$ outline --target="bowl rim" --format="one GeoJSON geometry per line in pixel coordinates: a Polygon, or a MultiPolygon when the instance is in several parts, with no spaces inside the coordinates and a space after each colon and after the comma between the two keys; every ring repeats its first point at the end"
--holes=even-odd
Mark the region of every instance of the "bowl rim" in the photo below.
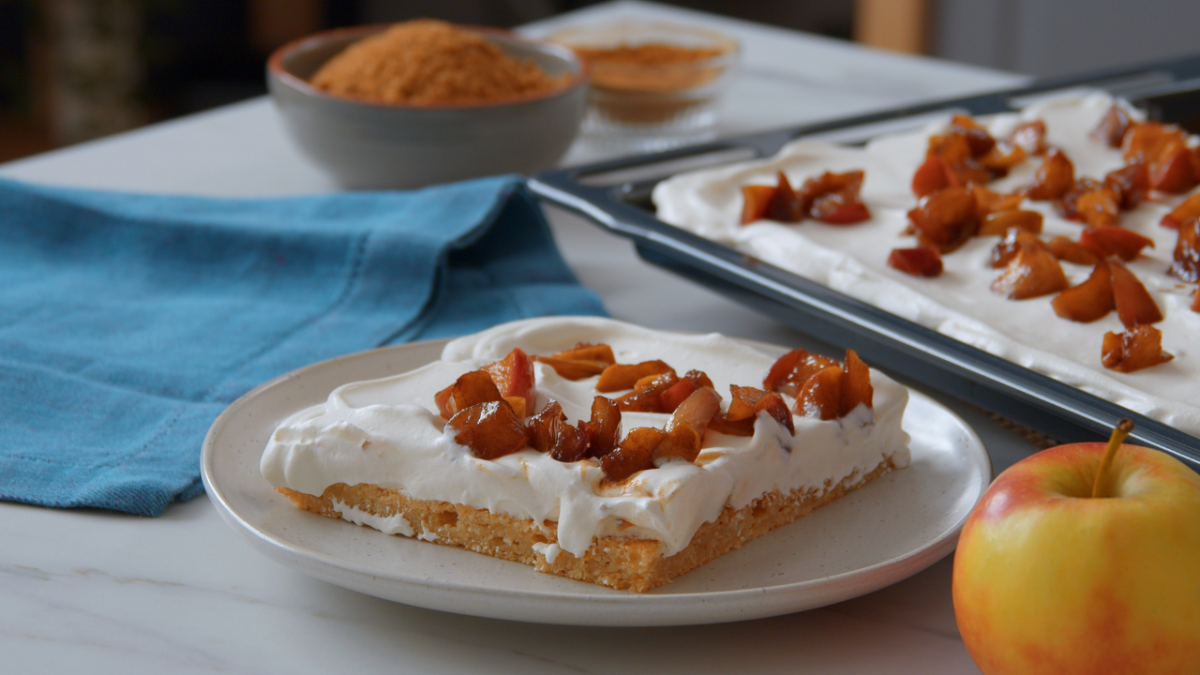
{"type": "Polygon", "coordinates": [[[432,104],[390,103],[330,94],[313,86],[307,81],[293,74],[283,67],[283,60],[294,52],[334,40],[350,37],[361,39],[384,31],[400,22],[381,24],[369,24],[335,28],[317,32],[291,41],[273,51],[267,61],[267,72],[281,83],[306,95],[327,100],[374,107],[404,110],[456,110],[499,107],[553,98],[585,84],[589,76],[589,65],[568,47],[558,44],[527,39],[510,30],[485,26],[452,24],[457,28],[481,34],[487,38],[496,38],[521,43],[562,59],[576,66],[576,73],[558,85],[543,91],[484,101],[432,104]]]}

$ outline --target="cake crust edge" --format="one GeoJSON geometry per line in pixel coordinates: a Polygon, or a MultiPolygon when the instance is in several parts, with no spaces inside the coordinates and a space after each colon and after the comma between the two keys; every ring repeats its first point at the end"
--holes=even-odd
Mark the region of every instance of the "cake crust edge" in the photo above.
{"type": "Polygon", "coordinates": [[[303,510],[334,519],[344,519],[334,502],[383,519],[401,515],[413,531],[412,536],[429,542],[459,547],[486,555],[529,565],[538,571],[618,589],[645,592],[662,585],[773,530],[806,515],[896,468],[890,455],[867,474],[855,472],[835,484],[827,480],[825,487],[785,492],[774,490],[738,510],[727,505],[717,519],[702,524],[686,547],[674,555],[663,557],[660,541],[610,536],[596,538],[582,558],[561,550],[551,562],[533,546],[557,544],[555,521],[536,522],[465,505],[442,501],[414,499],[398,491],[370,484],[349,485],[342,483],[331,485],[318,497],[282,487],[276,489],[303,510]]]}

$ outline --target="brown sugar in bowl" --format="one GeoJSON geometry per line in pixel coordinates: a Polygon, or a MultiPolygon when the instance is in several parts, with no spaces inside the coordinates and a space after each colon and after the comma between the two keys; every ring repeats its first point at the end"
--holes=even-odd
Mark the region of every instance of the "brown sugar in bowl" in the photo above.
{"type": "Polygon", "coordinates": [[[385,103],[331,94],[312,85],[309,80],[325,63],[352,44],[390,28],[378,25],[329,30],[285,45],[270,56],[267,68],[268,87],[285,126],[301,152],[332,176],[343,187],[351,189],[403,189],[500,173],[532,173],[555,165],[577,135],[585,109],[586,67],[568,48],[526,41],[504,30],[469,27],[515,60],[532,62],[554,82],[545,90],[481,101],[434,104],[385,103]]]}

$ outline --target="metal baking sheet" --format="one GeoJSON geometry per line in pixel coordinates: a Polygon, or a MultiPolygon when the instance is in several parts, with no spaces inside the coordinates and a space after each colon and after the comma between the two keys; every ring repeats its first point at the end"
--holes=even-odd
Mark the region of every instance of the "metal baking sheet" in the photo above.
{"type": "Polygon", "coordinates": [[[881,133],[922,127],[931,117],[953,111],[982,115],[1013,111],[1041,97],[1080,87],[1103,88],[1145,110],[1154,119],[1178,123],[1195,133],[1200,130],[1200,55],[1193,57],[1095,73],[1086,76],[1046,80],[1028,87],[916,105],[855,117],[717,141],[713,143],[537,174],[528,182],[535,193],[548,202],[583,215],[608,231],[632,239],[642,258],[761,311],[825,342],[857,350],[868,362],[976,405],[1062,442],[1104,440],[1121,417],[1130,417],[1137,425],[1131,441],[1168,452],[1200,471],[1200,438],[1024,368],[737,251],[657,220],[649,196],[656,183],[679,172],[771,156],[787,143],[801,137],[821,138],[844,143],[862,142],[881,133]]]}

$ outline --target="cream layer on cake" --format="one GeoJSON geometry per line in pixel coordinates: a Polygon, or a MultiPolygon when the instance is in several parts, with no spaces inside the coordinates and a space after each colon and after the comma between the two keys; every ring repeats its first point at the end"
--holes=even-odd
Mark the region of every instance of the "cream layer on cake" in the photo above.
{"type": "MultiPolygon", "coordinates": [[[[945,131],[950,115],[945,120],[919,132],[882,137],[860,148],[807,141],[792,142],[773,158],[679,175],[657,185],[653,195],[659,219],[722,243],[976,347],[1193,434],[1200,434],[1200,315],[1189,310],[1196,284],[1184,284],[1168,275],[1177,231],[1161,227],[1158,220],[1186,197],[1159,195],[1120,216],[1120,225],[1151,238],[1156,245],[1128,265],[1148,289],[1166,317],[1160,324],[1164,349],[1177,357],[1168,363],[1129,374],[1106,370],[1100,360],[1103,333],[1124,330],[1115,312],[1092,324],[1075,323],[1056,316],[1048,296],[1015,302],[991,292],[988,285],[1002,272],[988,265],[997,237],[978,237],[943,258],[945,272],[937,278],[915,278],[886,266],[892,248],[917,246],[915,237],[902,235],[908,223],[906,212],[917,204],[910,188],[913,173],[925,158],[929,134],[945,131]],[[873,218],[860,224],[837,227],[809,220],[795,226],[768,221],[739,226],[742,185],[775,183],[775,172],[783,170],[794,186],[825,171],[845,171],[854,169],[866,170],[862,194],[873,218]]],[[[998,115],[985,121],[992,134],[1002,139],[1020,122],[1041,118],[1047,124],[1047,143],[1062,149],[1074,164],[1076,177],[1100,178],[1124,164],[1120,153],[1087,137],[1113,100],[1104,94],[1080,93],[1040,102],[1017,114],[998,115]]],[[[1077,240],[1082,225],[1059,217],[1049,202],[1025,201],[1022,207],[1045,215],[1043,238],[1064,235],[1077,240]]],[[[1003,179],[989,184],[993,191],[1007,192],[1030,182],[1041,158],[1031,158],[1003,179]]],[[[1073,286],[1087,278],[1092,268],[1064,262],[1062,266],[1073,286]]]]}
{"type": "MultiPolygon", "coordinates": [[[[729,384],[758,386],[777,356],[717,334],[697,336],[655,331],[599,317],[535,319],[507,324],[447,344],[441,360],[403,375],[345,385],[332,392],[326,402],[292,415],[274,431],[261,460],[261,472],[272,485],[318,496],[333,484],[371,484],[399,491],[412,498],[463,504],[540,523],[556,522],[557,546],[581,558],[595,537],[614,536],[661,541],[665,557],[684,549],[702,523],[715,520],[726,506],[739,510],[769,492],[826,488],[852,476],[865,476],[889,459],[898,469],[909,464],[908,435],[900,428],[908,390],[873,370],[874,410],[861,406],[842,420],[822,421],[795,416],[795,437],[763,412],[756,421],[753,437],[737,437],[708,432],[696,462],[672,461],[618,483],[605,482],[596,461],[563,462],[529,449],[494,460],[480,460],[453,439],[455,433],[437,413],[433,395],[463,374],[504,357],[516,346],[533,355],[548,355],[583,342],[610,344],[620,364],[662,359],[681,373],[694,368],[708,373],[727,408],[729,384]]],[[[558,401],[571,422],[589,418],[596,377],[572,382],[559,377],[554,370],[537,362],[535,372],[538,411],[551,399],[558,401]]],[[[622,433],[640,426],[664,427],[670,415],[623,412],[622,433]]],[[[360,513],[349,519],[399,534],[412,533],[406,523],[378,523],[360,513]]]]}

